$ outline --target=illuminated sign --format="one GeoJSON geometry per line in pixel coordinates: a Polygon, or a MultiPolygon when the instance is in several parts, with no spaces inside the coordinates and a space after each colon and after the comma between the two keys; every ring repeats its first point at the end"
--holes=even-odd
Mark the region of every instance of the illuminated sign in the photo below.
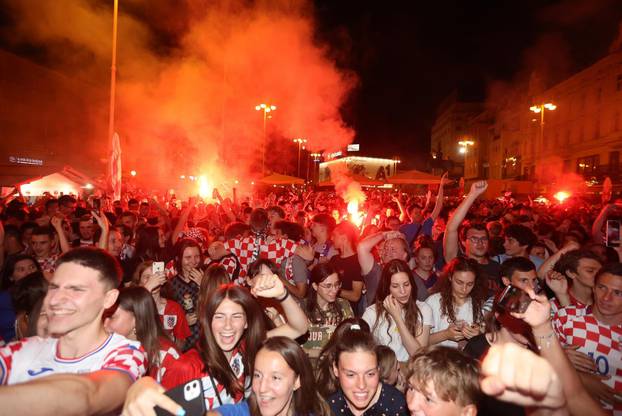
{"type": "Polygon", "coordinates": [[[360,144],[349,144],[347,147],[347,151],[350,152],[358,152],[360,149],[360,144]]]}
{"type": "Polygon", "coordinates": [[[28,165],[42,166],[43,164],[43,160],[26,157],[14,156],[9,156],[9,159],[8,157],[10,163],[28,165]]]}

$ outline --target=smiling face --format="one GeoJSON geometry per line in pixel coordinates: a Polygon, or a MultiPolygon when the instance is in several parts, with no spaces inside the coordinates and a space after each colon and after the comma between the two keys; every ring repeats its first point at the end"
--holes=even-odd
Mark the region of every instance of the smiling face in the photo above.
{"type": "Polygon", "coordinates": [[[338,363],[333,369],[336,377],[338,378],[340,386],[346,398],[348,405],[353,411],[353,413],[359,414],[372,405],[380,384],[380,378],[377,359],[375,354],[369,351],[355,351],[353,352],[342,352],[339,357],[338,363]]]}
{"type": "Polygon", "coordinates": [[[225,353],[229,353],[235,348],[242,337],[246,328],[248,327],[246,313],[240,304],[236,303],[226,297],[216,309],[211,324],[212,333],[217,344],[225,353]]]}
{"type": "Polygon", "coordinates": [[[326,277],[320,284],[314,283],[312,284],[317,293],[318,299],[318,304],[323,303],[331,303],[336,301],[341,285],[338,273],[334,273],[326,277]]]}
{"type": "Polygon", "coordinates": [[[277,352],[268,350],[264,348],[260,350],[256,357],[252,385],[252,390],[255,397],[262,416],[284,416],[288,415],[294,392],[300,387],[300,379],[290,367],[281,355],[277,352]]]}
{"type": "Polygon", "coordinates": [[[116,289],[108,289],[101,279],[97,270],[71,262],[60,264],[56,270],[50,282],[44,302],[44,308],[47,312],[48,320],[48,329],[51,334],[60,335],[71,333],[77,333],[101,325],[103,311],[113,305],[119,293],[116,289]]]}
{"type": "Polygon", "coordinates": [[[190,246],[185,248],[182,254],[181,263],[182,268],[184,275],[188,275],[192,269],[198,268],[200,261],[201,257],[200,256],[200,252],[199,248],[194,246],[190,246]]]}

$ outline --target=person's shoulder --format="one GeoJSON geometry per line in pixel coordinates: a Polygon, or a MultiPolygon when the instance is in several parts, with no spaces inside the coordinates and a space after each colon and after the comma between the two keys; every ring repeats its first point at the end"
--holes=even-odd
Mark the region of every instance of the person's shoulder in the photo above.
{"type": "Polygon", "coordinates": [[[116,333],[112,333],[109,340],[105,346],[111,349],[115,348],[124,347],[128,347],[132,349],[142,349],[140,341],[135,341],[116,333]]]}
{"type": "Polygon", "coordinates": [[[351,306],[348,300],[338,297],[336,300],[336,302],[339,308],[340,308],[343,310],[349,308],[351,308],[351,306]]]}
{"type": "Polygon", "coordinates": [[[382,385],[382,395],[384,399],[383,402],[378,404],[383,408],[381,410],[393,411],[405,407],[406,401],[403,393],[401,392],[394,386],[383,382],[382,385]]]}
{"type": "Polygon", "coordinates": [[[376,307],[374,303],[366,308],[362,316],[363,319],[369,323],[369,320],[374,321],[376,318],[376,307]]]}
{"type": "Polygon", "coordinates": [[[45,338],[37,336],[33,336],[10,342],[0,348],[2,350],[6,353],[14,354],[20,351],[37,350],[48,350],[55,351],[58,339],[50,337],[45,338]]]}
{"type": "Polygon", "coordinates": [[[440,302],[441,293],[439,292],[432,294],[425,300],[425,303],[429,305],[434,304],[436,304],[440,302]]]}
{"type": "Polygon", "coordinates": [[[429,312],[431,313],[432,310],[430,305],[426,303],[427,299],[429,299],[429,297],[424,301],[416,300],[416,304],[422,314],[426,314],[424,313],[429,312]]]}

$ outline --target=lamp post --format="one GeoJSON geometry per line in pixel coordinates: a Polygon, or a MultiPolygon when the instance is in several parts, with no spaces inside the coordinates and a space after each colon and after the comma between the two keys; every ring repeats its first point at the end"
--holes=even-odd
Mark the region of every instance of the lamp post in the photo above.
{"type": "MultiPolygon", "coordinates": [[[[544,116],[545,110],[553,111],[558,107],[554,104],[550,103],[543,103],[545,104],[535,105],[530,107],[530,110],[535,113],[540,115],[540,131],[539,144],[538,148],[543,145],[544,125],[544,116]]],[[[535,153],[534,155],[534,162],[535,160],[535,153]]]]}
{"type": "MultiPolygon", "coordinates": [[[[311,153],[310,155],[313,159],[313,179],[315,182],[316,173],[315,173],[317,169],[316,168],[316,162],[317,164],[320,160],[321,154],[319,153],[311,153]]],[[[319,182],[319,179],[318,180],[319,182]]]]}
{"type": "Polygon", "coordinates": [[[466,180],[466,166],[468,150],[468,146],[472,146],[474,145],[474,141],[470,140],[462,140],[458,142],[458,143],[460,147],[459,152],[464,155],[464,163],[463,176],[466,180]]]}
{"type": "Polygon", "coordinates": [[[267,119],[272,117],[268,115],[277,109],[277,107],[273,105],[269,104],[261,103],[255,107],[256,111],[263,111],[263,129],[262,152],[262,176],[265,176],[265,165],[266,131],[266,127],[267,119]]]}
{"type": "Polygon", "coordinates": [[[304,144],[307,143],[307,139],[303,138],[296,138],[292,140],[294,141],[292,142],[297,143],[298,147],[298,153],[297,172],[297,176],[300,177],[300,169],[301,153],[301,149],[305,149],[305,148],[304,144]]]}

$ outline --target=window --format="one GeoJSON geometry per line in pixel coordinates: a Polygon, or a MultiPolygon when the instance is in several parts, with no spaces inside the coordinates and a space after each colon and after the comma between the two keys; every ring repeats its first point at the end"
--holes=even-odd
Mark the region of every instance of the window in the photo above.
{"type": "Polygon", "coordinates": [[[586,176],[590,176],[594,174],[598,168],[599,164],[599,155],[593,155],[577,159],[577,173],[586,176]]]}
{"type": "Polygon", "coordinates": [[[611,151],[609,157],[609,170],[612,172],[618,172],[620,167],[620,152],[618,151],[611,151]]]}

